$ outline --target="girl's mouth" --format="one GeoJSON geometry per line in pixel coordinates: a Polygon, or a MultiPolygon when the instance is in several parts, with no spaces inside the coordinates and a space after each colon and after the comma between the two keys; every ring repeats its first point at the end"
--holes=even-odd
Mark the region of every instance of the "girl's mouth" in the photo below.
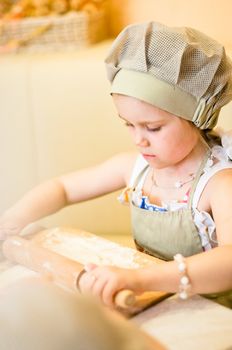
{"type": "Polygon", "coordinates": [[[151,159],[157,157],[155,155],[149,154],[143,154],[142,152],[142,156],[146,159],[151,159]]]}

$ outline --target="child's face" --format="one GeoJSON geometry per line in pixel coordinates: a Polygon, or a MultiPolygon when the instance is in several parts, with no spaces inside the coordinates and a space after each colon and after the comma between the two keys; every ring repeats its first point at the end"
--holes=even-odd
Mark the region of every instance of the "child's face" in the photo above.
{"type": "Polygon", "coordinates": [[[152,105],[139,100],[135,98],[123,95],[115,94],[112,96],[119,115],[125,121],[133,140],[139,151],[150,164],[152,166],[156,168],[162,168],[175,165],[180,162],[191,153],[198,143],[200,136],[198,129],[191,123],[170,113],[160,109],[152,105]]]}

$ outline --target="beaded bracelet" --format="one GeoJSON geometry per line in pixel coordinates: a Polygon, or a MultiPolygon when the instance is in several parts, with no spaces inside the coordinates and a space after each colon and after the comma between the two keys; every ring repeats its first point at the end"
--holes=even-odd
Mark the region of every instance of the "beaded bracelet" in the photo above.
{"type": "Polygon", "coordinates": [[[186,300],[189,296],[189,292],[191,288],[191,285],[190,280],[187,273],[187,265],[184,257],[180,254],[176,254],[174,257],[174,259],[177,263],[179,272],[180,272],[181,278],[180,276],[179,295],[180,299],[186,300]]]}

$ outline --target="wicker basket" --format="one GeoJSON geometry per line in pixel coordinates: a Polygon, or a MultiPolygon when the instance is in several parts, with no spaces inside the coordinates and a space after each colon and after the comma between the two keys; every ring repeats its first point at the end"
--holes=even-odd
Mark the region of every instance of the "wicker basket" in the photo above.
{"type": "Polygon", "coordinates": [[[15,42],[17,47],[17,51],[38,52],[73,50],[98,42],[104,39],[107,35],[105,15],[105,11],[99,11],[90,15],[85,12],[75,12],[62,16],[57,16],[33,18],[28,18],[21,20],[8,22],[3,24],[1,29],[0,42],[1,46],[7,45],[12,42],[15,42]]]}

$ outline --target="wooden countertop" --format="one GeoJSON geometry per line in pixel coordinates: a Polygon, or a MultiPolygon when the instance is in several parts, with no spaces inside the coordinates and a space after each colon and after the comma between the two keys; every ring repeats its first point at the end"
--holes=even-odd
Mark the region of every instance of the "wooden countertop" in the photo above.
{"type": "Polygon", "coordinates": [[[185,301],[181,300],[175,295],[144,311],[132,319],[146,332],[157,339],[170,350],[232,350],[232,310],[200,296],[196,295],[185,301]]]}

